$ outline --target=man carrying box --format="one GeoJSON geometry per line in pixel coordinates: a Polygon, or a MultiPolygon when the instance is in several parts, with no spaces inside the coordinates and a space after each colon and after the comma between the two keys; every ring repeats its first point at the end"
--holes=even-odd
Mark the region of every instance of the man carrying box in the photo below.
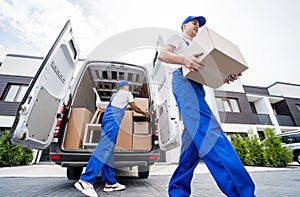
{"type": "Polygon", "coordinates": [[[117,182],[115,178],[114,161],[113,155],[119,128],[126,108],[129,103],[132,109],[138,113],[143,114],[149,118],[149,112],[141,109],[136,103],[131,92],[129,92],[129,85],[127,81],[122,81],[118,83],[119,91],[112,96],[110,102],[106,108],[101,124],[101,128],[102,130],[100,142],[99,142],[89,160],[85,172],[81,176],[79,180],[73,185],[84,194],[88,196],[98,196],[94,189],[93,185],[95,182],[95,180],[102,169],[102,178],[104,183],[105,183],[103,191],[110,192],[119,190],[123,190],[127,187],[117,182]]]}
{"type": "MultiPolygon", "coordinates": [[[[217,120],[213,114],[205,100],[205,92],[202,84],[185,78],[182,73],[182,67],[173,72],[172,87],[175,98],[184,123],[185,128],[182,135],[182,144],[180,158],[178,166],[171,178],[169,185],[169,197],[181,196],[190,196],[191,192],[191,183],[193,175],[193,171],[201,159],[205,162],[207,166],[222,192],[228,196],[242,196],[253,197],[255,186],[251,178],[221,128],[217,120]]],[[[181,55],[184,50],[198,33],[198,29],[206,23],[206,19],[201,16],[189,16],[181,25],[183,36],[174,35],[170,37],[165,48],[160,53],[158,59],[166,63],[177,64],[185,67],[193,71],[204,69],[205,63],[197,58],[203,56],[202,52],[195,53],[192,57],[188,58],[181,55]]],[[[237,79],[236,75],[231,75],[225,80],[228,83],[237,79]]]]}

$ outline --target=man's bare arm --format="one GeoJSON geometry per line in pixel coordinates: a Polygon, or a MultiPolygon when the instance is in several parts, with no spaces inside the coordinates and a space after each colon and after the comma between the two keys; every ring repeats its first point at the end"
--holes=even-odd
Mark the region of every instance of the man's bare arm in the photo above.
{"type": "Polygon", "coordinates": [[[196,71],[204,68],[204,62],[198,59],[198,57],[202,56],[203,54],[202,52],[200,53],[195,54],[192,56],[188,58],[184,56],[177,54],[174,53],[175,47],[171,45],[167,45],[164,49],[160,51],[158,58],[161,61],[166,63],[182,65],[191,70],[192,71],[196,71]]]}
{"type": "Polygon", "coordinates": [[[143,110],[137,105],[135,101],[131,102],[129,104],[132,109],[136,112],[144,115],[148,117],[149,119],[149,112],[145,110],[143,110]]]}

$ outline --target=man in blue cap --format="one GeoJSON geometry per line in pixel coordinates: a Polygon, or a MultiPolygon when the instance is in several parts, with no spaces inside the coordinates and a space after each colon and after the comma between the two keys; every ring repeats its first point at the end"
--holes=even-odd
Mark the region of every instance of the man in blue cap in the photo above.
{"type": "MultiPolygon", "coordinates": [[[[205,63],[197,58],[203,56],[202,52],[195,53],[193,57],[185,57],[181,54],[197,34],[199,29],[206,23],[206,19],[202,16],[188,16],[181,25],[182,32],[182,36],[174,35],[170,37],[165,48],[160,53],[158,59],[164,62],[179,65],[178,69],[173,72],[172,87],[173,91],[184,125],[184,130],[182,136],[182,142],[180,158],[178,166],[171,178],[168,191],[170,197],[181,197],[190,196],[191,192],[191,184],[194,170],[202,158],[222,192],[228,196],[233,197],[253,197],[255,186],[252,180],[235,151],[222,130],[217,120],[205,100],[205,92],[202,84],[196,82],[188,79],[183,76],[181,67],[184,66],[193,71],[204,69],[205,63]]],[[[225,81],[228,83],[238,78],[234,75],[230,75],[225,81]]]]}
{"type": "Polygon", "coordinates": [[[124,115],[124,112],[128,104],[130,105],[132,109],[138,113],[143,114],[149,118],[149,112],[141,109],[135,102],[132,94],[129,90],[129,83],[126,81],[120,81],[118,84],[119,91],[113,94],[107,107],[106,108],[101,124],[101,138],[99,143],[96,147],[88,162],[85,172],[81,175],[80,179],[73,185],[83,193],[88,196],[98,196],[94,189],[93,185],[100,171],[102,171],[102,178],[104,183],[105,183],[103,191],[108,192],[123,190],[127,187],[121,184],[116,181],[115,176],[114,161],[113,154],[120,124],[124,115]]]}

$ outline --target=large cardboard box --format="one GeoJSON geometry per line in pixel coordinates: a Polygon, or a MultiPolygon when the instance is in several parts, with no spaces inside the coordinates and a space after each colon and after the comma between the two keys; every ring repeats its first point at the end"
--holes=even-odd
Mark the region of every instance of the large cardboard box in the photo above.
{"type": "Polygon", "coordinates": [[[149,123],[145,121],[141,122],[134,121],[133,133],[136,134],[149,134],[149,123]]]}
{"type": "Polygon", "coordinates": [[[151,135],[149,134],[147,135],[133,134],[133,150],[150,150],[151,148],[151,143],[152,145],[151,140],[152,142],[151,135]]]}
{"type": "MultiPolygon", "coordinates": [[[[136,99],[135,97],[135,101],[138,106],[143,110],[149,110],[148,107],[148,98],[143,98],[137,97],[136,99]]],[[[143,116],[145,115],[141,114],[134,112],[133,116],[140,117],[145,117],[143,116]]]]}
{"type": "Polygon", "coordinates": [[[120,125],[120,127],[118,133],[116,144],[116,149],[119,150],[132,150],[132,141],[133,123],[133,112],[131,111],[125,111],[125,113],[120,125]]]}
{"type": "Polygon", "coordinates": [[[64,148],[81,148],[82,144],[82,141],[85,129],[86,124],[91,120],[93,114],[88,110],[85,108],[73,108],[70,115],[68,123],[67,129],[64,140],[64,148]]]}
{"type": "Polygon", "coordinates": [[[183,66],[183,75],[192,80],[199,82],[212,88],[217,88],[224,84],[227,77],[232,74],[238,75],[244,71],[248,68],[246,63],[238,47],[223,37],[207,27],[204,27],[193,40],[183,53],[183,55],[189,57],[196,53],[200,52],[204,52],[204,54],[198,58],[204,60],[205,66],[203,70],[195,71],[191,71],[183,66]]]}

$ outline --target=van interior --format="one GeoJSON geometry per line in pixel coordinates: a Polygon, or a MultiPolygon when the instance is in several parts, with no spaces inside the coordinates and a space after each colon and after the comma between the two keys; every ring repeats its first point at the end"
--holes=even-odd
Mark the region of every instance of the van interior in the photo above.
{"type": "MultiPolygon", "coordinates": [[[[127,80],[130,86],[129,88],[134,97],[137,104],[144,109],[149,109],[149,98],[147,80],[144,68],[122,63],[93,62],[88,64],[87,68],[76,86],[73,97],[73,102],[71,107],[70,114],[66,130],[64,134],[63,147],[65,149],[94,149],[100,140],[101,132],[101,121],[105,110],[105,106],[108,104],[111,97],[118,90],[117,83],[122,80],[127,80]],[[101,105],[96,105],[96,100],[101,100],[101,105]]],[[[121,123],[117,139],[116,147],[116,151],[150,151],[152,148],[152,135],[148,118],[134,112],[129,107],[126,111],[121,123]]]]}

